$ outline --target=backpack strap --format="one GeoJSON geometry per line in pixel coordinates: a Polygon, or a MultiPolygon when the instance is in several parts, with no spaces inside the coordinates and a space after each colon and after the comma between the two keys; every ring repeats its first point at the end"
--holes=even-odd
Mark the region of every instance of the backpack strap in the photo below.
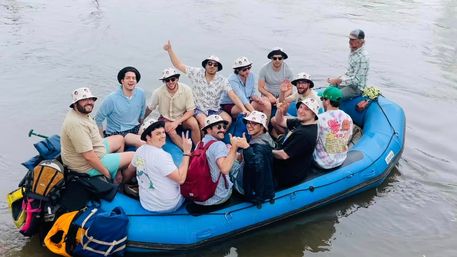
{"type": "MultiPolygon", "coordinates": [[[[225,184],[225,188],[228,189],[228,184],[227,180],[225,176],[224,177],[222,172],[220,172],[219,176],[215,183],[218,184],[221,177],[223,177],[225,184]]],[[[216,140],[210,140],[204,147],[205,153],[211,145],[216,142],[218,141],[216,140]]],[[[203,143],[202,141],[201,143],[203,143]]]]}
{"type": "MultiPolygon", "coordinates": [[[[203,146],[201,147],[204,149],[205,153],[213,143],[217,142],[217,140],[211,140],[208,142],[203,146]]],[[[203,144],[203,141],[200,143],[203,144]]]]}

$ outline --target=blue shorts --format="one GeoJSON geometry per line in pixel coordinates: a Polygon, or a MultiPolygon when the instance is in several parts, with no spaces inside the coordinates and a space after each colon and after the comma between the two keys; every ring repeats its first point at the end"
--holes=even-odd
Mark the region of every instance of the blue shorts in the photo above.
{"type": "MultiPolygon", "coordinates": [[[[109,143],[107,139],[104,139],[103,141],[107,154],[104,155],[101,159],[103,166],[107,168],[110,174],[112,179],[114,179],[117,174],[118,170],[120,166],[120,154],[118,153],[110,153],[109,143]]],[[[95,176],[104,175],[95,169],[91,169],[86,173],[91,176],[95,176]]]]}
{"type": "Polygon", "coordinates": [[[194,116],[196,117],[200,114],[205,114],[203,115],[207,116],[215,114],[220,115],[223,110],[220,109],[216,110],[207,110],[207,112],[205,112],[197,108],[194,111],[194,116]]]}

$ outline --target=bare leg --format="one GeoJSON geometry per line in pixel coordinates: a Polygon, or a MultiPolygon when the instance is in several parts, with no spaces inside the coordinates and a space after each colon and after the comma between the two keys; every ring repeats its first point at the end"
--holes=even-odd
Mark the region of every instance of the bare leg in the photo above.
{"type": "Polygon", "coordinates": [[[201,141],[201,131],[198,122],[195,117],[190,117],[190,118],[184,121],[183,122],[182,124],[184,128],[192,130],[191,131],[191,137],[194,144],[194,145],[198,145],[196,144],[201,141]]]}
{"type": "Polygon", "coordinates": [[[124,143],[125,145],[124,137],[121,135],[114,135],[106,138],[108,140],[110,149],[109,148],[110,153],[113,153],[117,152],[119,153],[124,151],[124,143]]]}
{"type": "Polygon", "coordinates": [[[129,164],[129,166],[125,169],[123,173],[122,182],[124,182],[125,183],[130,181],[136,174],[136,169],[133,165],[129,164]]]}
{"type": "Polygon", "coordinates": [[[205,120],[207,117],[205,114],[201,113],[197,114],[195,117],[197,120],[199,124],[200,128],[206,127],[205,126],[205,120]]]}
{"type": "Polygon", "coordinates": [[[175,129],[170,131],[167,134],[175,145],[176,145],[181,149],[183,149],[182,143],[182,139],[180,135],[179,136],[175,129]]]}
{"type": "Polygon", "coordinates": [[[132,145],[138,148],[139,147],[145,144],[145,141],[142,141],[140,137],[141,136],[136,134],[130,133],[129,133],[124,137],[125,143],[125,144],[130,145],[132,145]]]}
{"type": "Polygon", "coordinates": [[[256,101],[254,101],[251,103],[254,108],[255,109],[267,115],[267,121],[269,121],[271,116],[271,111],[272,107],[270,101],[265,97],[261,97],[261,101],[260,102],[256,101]]]}
{"type": "Polygon", "coordinates": [[[222,118],[223,119],[229,123],[227,125],[229,128],[232,122],[232,119],[230,115],[224,111],[223,111],[219,114],[222,118]]]}
{"type": "Polygon", "coordinates": [[[237,117],[240,112],[241,114],[241,109],[237,106],[235,104],[231,110],[231,116],[233,119],[237,119],[235,118],[237,117]]]}

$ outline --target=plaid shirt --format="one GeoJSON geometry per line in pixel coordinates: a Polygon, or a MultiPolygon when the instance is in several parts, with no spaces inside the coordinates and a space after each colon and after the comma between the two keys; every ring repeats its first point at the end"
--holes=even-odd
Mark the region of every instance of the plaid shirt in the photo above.
{"type": "Polygon", "coordinates": [[[343,86],[350,86],[361,90],[366,87],[367,75],[369,68],[369,59],[368,54],[364,47],[364,45],[355,51],[350,53],[349,58],[349,64],[347,72],[341,77],[342,81],[340,85],[343,86]]]}

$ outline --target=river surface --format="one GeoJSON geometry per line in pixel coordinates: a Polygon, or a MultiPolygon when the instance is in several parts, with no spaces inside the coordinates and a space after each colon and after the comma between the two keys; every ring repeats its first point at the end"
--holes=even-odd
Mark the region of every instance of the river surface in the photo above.
{"type": "Polygon", "coordinates": [[[233,59],[245,55],[254,62],[253,72],[258,72],[270,48],[281,45],[289,55],[287,62],[295,73],[303,71],[310,73],[318,86],[324,86],[326,77],[344,72],[349,51],[347,35],[352,29],[361,28],[366,32],[366,44],[371,60],[368,84],[378,86],[384,95],[403,106],[407,116],[406,145],[401,160],[382,186],[351,198],[191,253],[186,256],[457,256],[457,146],[456,141],[457,111],[457,0],[364,1],[360,0],[282,1],[235,1],[164,1],[137,0],[133,1],[45,0],[0,0],[0,173],[0,256],[54,256],[33,239],[24,239],[14,228],[4,196],[14,189],[26,170],[19,164],[36,153],[32,145],[39,139],[26,137],[30,129],[49,135],[58,133],[70,101],[70,92],[77,87],[89,86],[101,99],[116,88],[116,76],[119,69],[128,65],[136,66],[143,76],[139,85],[149,94],[160,85],[158,79],[163,69],[171,65],[162,45],[170,38],[176,52],[186,64],[197,66],[210,54],[219,55],[225,68],[220,73],[230,75],[233,59]]]}

